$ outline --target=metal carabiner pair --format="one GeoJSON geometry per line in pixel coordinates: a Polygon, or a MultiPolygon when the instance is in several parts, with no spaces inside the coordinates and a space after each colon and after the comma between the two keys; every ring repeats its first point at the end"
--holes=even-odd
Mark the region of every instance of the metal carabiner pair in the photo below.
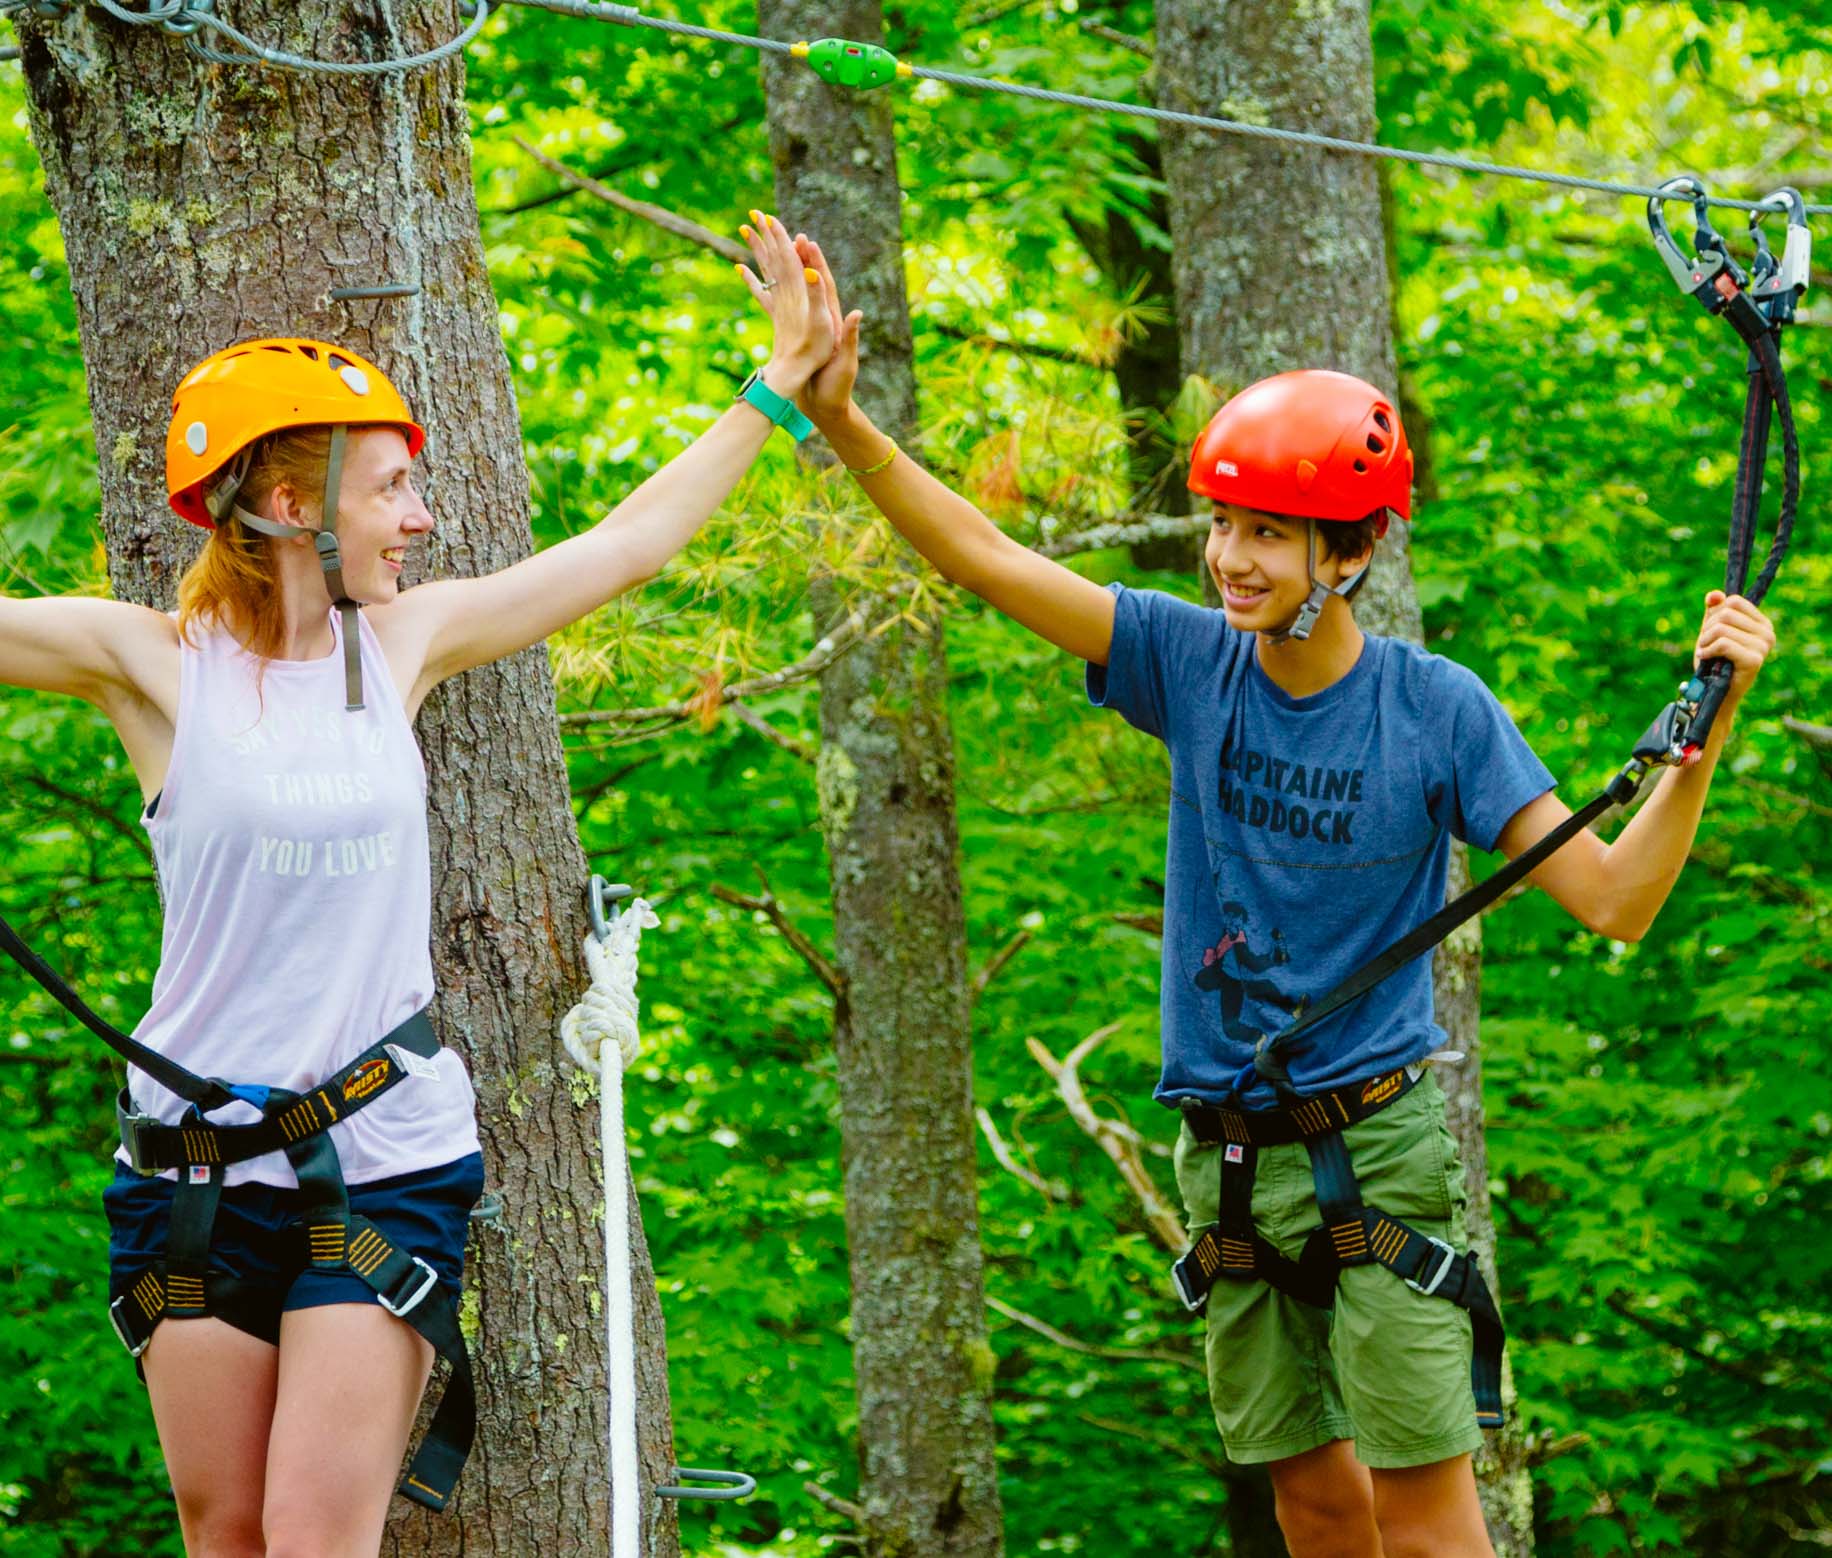
{"type": "Polygon", "coordinates": [[[601,944],[607,939],[611,925],[615,922],[619,912],[617,905],[634,896],[634,889],[627,884],[609,884],[603,876],[594,874],[589,886],[589,905],[593,934],[601,944]]]}
{"type": "Polygon", "coordinates": [[[1749,226],[1756,253],[1751,272],[1745,272],[1731,254],[1725,238],[1711,225],[1709,193],[1698,176],[1684,173],[1664,182],[1647,203],[1647,220],[1654,242],[1677,286],[1714,316],[1732,306],[1738,295],[1747,291],[1771,325],[1790,322],[1809,277],[1811,238],[1804,199],[1798,190],[1785,186],[1767,195],[1749,215],[1749,226]],[[1665,221],[1664,206],[1668,199],[1690,200],[1694,209],[1695,231],[1692,256],[1685,254],[1665,221]],[[1779,261],[1769,247],[1762,223],[1765,216],[1779,209],[1787,216],[1787,238],[1779,261]]]}

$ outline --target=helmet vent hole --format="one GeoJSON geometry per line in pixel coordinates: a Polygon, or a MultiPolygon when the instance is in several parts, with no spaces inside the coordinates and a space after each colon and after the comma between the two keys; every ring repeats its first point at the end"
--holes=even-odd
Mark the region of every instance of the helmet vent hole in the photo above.
{"type": "Polygon", "coordinates": [[[300,352],[313,361],[317,361],[319,357],[318,351],[315,347],[302,344],[299,348],[300,352]]]}
{"type": "Polygon", "coordinates": [[[1353,468],[1358,473],[1366,473],[1367,467],[1365,462],[1358,458],[1354,462],[1353,468]]]}
{"type": "Polygon", "coordinates": [[[261,348],[264,350],[277,353],[283,355],[288,355],[288,351],[286,347],[272,345],[268,345],[261,348]]]}
{"type": "Polygon", "coordinates": [[[1377,436],[1370,434],[1366,440],[1367,447],[1372,453],[1379,454],[1384,452],[1385,446],[1377,436]]]}
{"type": "Polygon", "coordinates": [[[335,370],[355,366],[340,355],[333,353],[328,355],[326,360],[329,367],[335,370]]]}
{"type": "Polygon", "coordinates": [[[1384,412],[1377,409],[1373,413],[1374,420],[1383,432],[1391,432],[1391,422],[1384,412]]]}

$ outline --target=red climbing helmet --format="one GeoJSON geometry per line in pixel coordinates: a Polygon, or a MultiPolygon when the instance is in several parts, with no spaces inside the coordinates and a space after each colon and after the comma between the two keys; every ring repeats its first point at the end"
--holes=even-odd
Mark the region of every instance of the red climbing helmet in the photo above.
{"type": "Polygon", "coordinates": [[[1259,381],[1238,393],[1217,411],[1194,445],[1188,488],[1209,498],[1264,512],[1350,523],[1378,513],[1377,536],[1386,533],[1389,509],[1409,519],[1413,461],[1393,402],[1367,381],[1342,372],[1312,369],[1287,372],[1259,381]]]}

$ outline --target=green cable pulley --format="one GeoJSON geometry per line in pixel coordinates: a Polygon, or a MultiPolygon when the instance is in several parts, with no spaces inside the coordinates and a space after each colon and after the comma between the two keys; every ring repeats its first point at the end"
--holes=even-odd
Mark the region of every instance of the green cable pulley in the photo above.
{"type": "Polygon", "coordinates": [[[791,49],[793,56],[803,60],[825,81],[832,85],[867,90],[887,84],[898,77],[911,75],[911,69],[882,47],[838,38],[825,38],[812,43],[796,43],[791,49]]]}

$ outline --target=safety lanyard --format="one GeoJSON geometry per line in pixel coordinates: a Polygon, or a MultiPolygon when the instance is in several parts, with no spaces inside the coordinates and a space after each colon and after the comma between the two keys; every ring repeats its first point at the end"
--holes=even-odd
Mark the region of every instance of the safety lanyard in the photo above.
{"type": "MultiPolygon", "coordinates": [[[[1688,175],[1667,181],[1662,190],[1693,199],[1696,227],[1693,257],[1684,255],[1665,224],[1662,197],[1649,197],[1647,217],[1654,240],[1678,286],[1713,315],[1725,316],[1749,349],[1749,379],[1727,549],[1725,591],[1759,603],[1772,583],[1791,542],[1800,487],[1798,439],[1779,349],[1781,329],[1793,320],[1811,268],[1805,201],[1795,189],[1782,188],[1761,204],[1787,216],[1786,246],[1779,258],[1770,250],[1762,227],[1763,209],[1749,213],[1756,255],[1747,273],[1733,258],[1724,239],[1710,226],[1708,197],[1700,180],[1688,175]],[[1783,496],[1770,549],[1753,584],[1748,577],[1759,519],[1772,420],[1780,421],[1783,455],[1783,496]]],[[[1650,766],[1686,766],[1698,760],[1731,682],[1733,667],[1716,658],[1702,665],[1637,742],[1630,759],[1600,794],[1481,884],[1455,899],[1345,979],[1280,1033],[1260,1037],[1252,1063],[1234,1080],[1233,1093],[1242,1097],[1258,1078],[1270,1083],[1286,1106],[1298,1100],[1285,1059],[1295,1041],[1445,939],[1457,927],[1481,912],[1608,809],[1632,802],[1650,766]]]]}

